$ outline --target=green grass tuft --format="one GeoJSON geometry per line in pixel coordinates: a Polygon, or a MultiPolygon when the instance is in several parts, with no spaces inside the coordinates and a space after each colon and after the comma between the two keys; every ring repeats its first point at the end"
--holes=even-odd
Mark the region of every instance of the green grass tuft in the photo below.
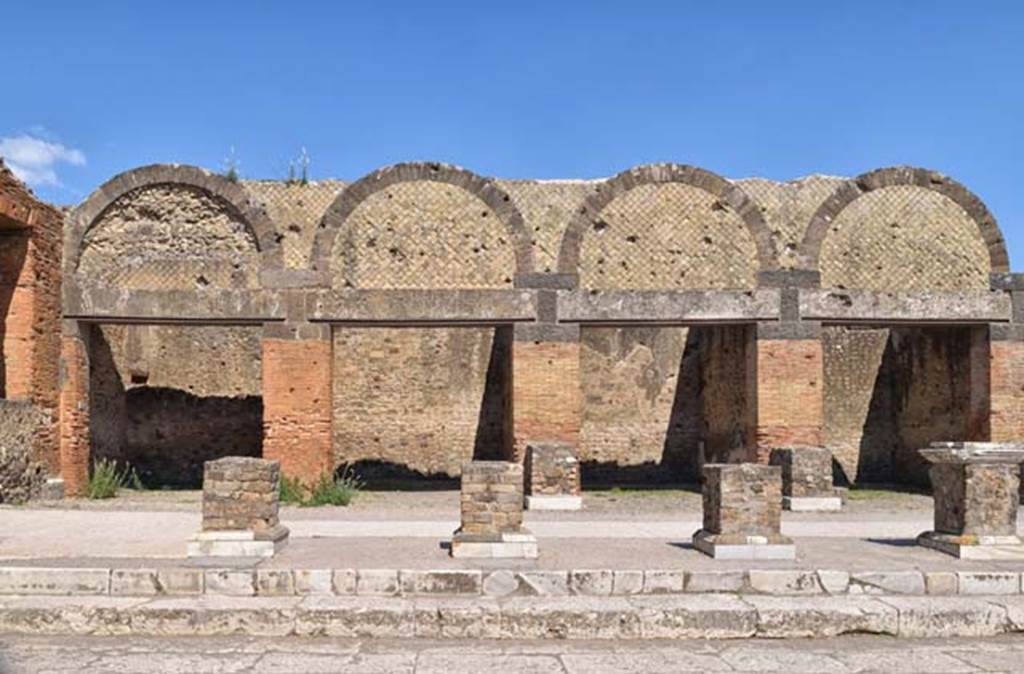
{"type": "Polygon", "coordinates": [[[282,476],[280,481],[279,498],[279,503],[290,504],[301,504],[304,499],[304,488],[298,479],[290,478],[286,476],[282,476]]]}
{"type": "Polygon", "coordinates": [[[304,507],[315,507],[328,505],[341,506],[348,506],[356,495],[363,487],[363,481],[355,473],[350,466],[346,466],[339,475],[335,476],[329,473],[323,474],[317,482],[311,485],[304,485],[297,479],[282,476],[279,493],[279,499],[281,503],[294,504],[304,507]]]}
{"type": "Polygon", "coordinates": [[[87,488],[87,496],[91,499],[105,499],[114,498],[119,490],[129,485],[141,487],[141,483],[134,469],[126,468],[122,471],[115,460],[100,459],[93,464],[87,488]]]}

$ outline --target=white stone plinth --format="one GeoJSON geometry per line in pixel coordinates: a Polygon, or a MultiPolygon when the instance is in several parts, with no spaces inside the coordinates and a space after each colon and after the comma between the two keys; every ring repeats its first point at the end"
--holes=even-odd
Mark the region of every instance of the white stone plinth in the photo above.
{"type": "Polygon", "coordinates": [[[526,531],[518,533],[507,533],[496,536],[472,535],[462,534],[456,531],[451,544],[451,556],[455,558],[484,559],[507,559],[511,558],[524,559],[536,559],[538,555],[538,549],[536,537],[526,531]]]}
{"type": "Polygon", "coordinates": [[[693,544],[695,549],[715,559],[734,560],[792,560],[796,558],[795,545],[787,538],[780,536],[767,537],[759,536],[747,536],[743,542],[735,535],[724,536],[712,534],[702,529],[693,536],[693,544]]]}
{"type": "Polygon", "coordinates": [[[281,525],[264,532],[256,532],[249,530],[204,531],[197,534],[188,542],[187,557],[246,557],[267,558],[272,557],[286,545],[289,533],[287,528],[281,525]]]}
{"type": "Polygon", "coordinates": [[[578,510],[582,509],[582,498],[579,496],[563,495],[530,495],[525,497],[526,510],[549,511],[565,511],[578,510]]]}
{"type": "Polygon", "coordinates": [[[842,500],[839,496],[823,497],[795,497],[783,496],[783,509],[795,512],[834,512],[841,511],[842,507],[842,500]]]}

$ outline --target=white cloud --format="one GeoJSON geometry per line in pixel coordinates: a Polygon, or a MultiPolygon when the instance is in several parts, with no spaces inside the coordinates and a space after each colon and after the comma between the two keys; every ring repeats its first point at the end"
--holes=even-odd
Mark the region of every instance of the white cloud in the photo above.
{"type": "Polygon", "coordinates": [[[32,187],[48,186],[57,187],[62,184],[56,172],[59,165],[84,166],[87,158],[80,150],[28,134],[23,134],[18,136],[0,137],[0,155],[15,175],[32,187]]]}

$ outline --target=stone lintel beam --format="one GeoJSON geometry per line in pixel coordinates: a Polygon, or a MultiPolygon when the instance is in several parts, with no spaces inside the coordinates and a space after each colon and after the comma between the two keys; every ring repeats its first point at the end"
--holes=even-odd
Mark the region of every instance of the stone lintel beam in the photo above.
{"type": "Polygon", "coordinates": [[[533,321],[537,314],[534,292],[529,290],[484,289],[472,290],[457,289],[421,290],[354,290],[313,291],[306,295],[306,316],[310,321],[346,323],[413,324],[491,323],[533,321]]]}
{"type": "Polygon", "coordinates": [[[865,290],[823,289],[819,290],[799,290],[799,311],[801,318],[828,321],[903,322],[912,323],[971,322],[1008,322],[1011,318],[1012,309],[1010,297],[1006,293],[997,291],[959,291],[953,292],[931,291],[902,292],[896,293],[865,290]]]}
{"type": "Polygon", "coordinates": [[[224,324],[255,323],[282,320],[286,317],[284,298],[278,292],[259,290],[136,290],[119,288],[82,286],[71,282],[64,285],[63,313],[65,317],[97,322],[208,323],[224,324]]]}
{"type": "Polygon", "coordinates": [[[776,289],[752,290],[632,291],[577,291],[560,293],[558,297],[558,319],[565,322],[609,324],[622,323],[680,323],[702,322],[711,323],[750,322],[760,320],[778,320],[780,312],[780,291],[776,289]]]}

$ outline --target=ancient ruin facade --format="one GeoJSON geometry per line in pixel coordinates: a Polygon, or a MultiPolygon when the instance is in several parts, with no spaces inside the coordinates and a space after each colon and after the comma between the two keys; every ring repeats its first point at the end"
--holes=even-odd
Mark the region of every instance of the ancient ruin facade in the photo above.
{"type": "MultiPolygon", "coordinates": [[[[32,399],[55,408],[60,361],[59,446],[43,454],[70,494],[81,492],[91,462],[103,457],[130,463],[152,485],[198,485],[204,461],[231,454],[279,460],[284,475],[310,481],[344,463],[367,475],[456,476],[467,460],[522,460],[528,443],[567,443],[577,448],[584,484],[594,479],[696,481],[703,463],[767,462],[773,448],[828,447],[839,482],[927,482],[927,467],[916,451],[935,441],[1019,441],[1024,432],[1024,279],[1011,273],[1001,230],[983,203],[957,181],[929,170],[884,168],[851,179],[817,176],[785,183],[754,179],[732,181],[700,168],[670,164],[639,166],[605,180],[497,180],[444,164],[416,163],[386,167],[354,182],[235,181],[194,167],[159,165],[128,171],[107,182],[66,217],[61,266],[57,250],[34,272],[63,283],[61,327],[37,333],[40,371],[53,372],[32,399]]],[[[20,386],[6,347],[12,328],[4,329],[6,397],[20,386]]],[[[8,309],[6,326],[20,319],[8,309]]]]}
{"type": "Polygon", "coordinates": [[[58,424],[60,321],[60,274],[62,213],[36,199],[0,161],[0,341],[0,502],[20,502],[38,493],[48,476],[58,476],[62,471],[58,442],[58,424]]]}

